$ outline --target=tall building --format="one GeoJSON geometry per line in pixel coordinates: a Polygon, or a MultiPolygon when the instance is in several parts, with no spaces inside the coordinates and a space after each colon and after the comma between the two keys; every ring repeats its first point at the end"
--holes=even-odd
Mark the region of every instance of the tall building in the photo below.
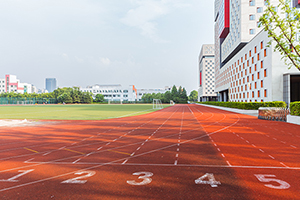
{"type": "Polygon", "coordinates": [[[46,78],[46,90],[49,92],[53,92],[57,87],[57,83],[55,78],[46,78]]]}
{"type": "Polygon", "coordinates": [[[198,97],[198,101],[215,101],[217,96],[215,92],[215,68],[214,45],[212,44],[207,44],[202,46],[198,61],[199,71],[199,80],[198,97]]]}
{"type": "MultiPolygon", "coordinates": [[[[258,27],[259,23],[259,18],[261,17],[266,6],[266,0],[215,0],[215,73],[216,81],[215,89],[218,95],[218,100],[223,101],[248,102],[281,101],[285,100],[288,104],[292,100],[296,99],[290,91],[293,84],[289,77],[295,80],[294,76],[300,76],[299,71],[294,67],[289,70],[282,60],[279,52],[274,52],[274,42],[269,46],[267,45],[270,39],[265,31],[258,27]]],[[[279,0],[270,0],[270,4],[277,5],[279,0]]],[[[299,4],[297,0],[296,4],[299,4]]]]}

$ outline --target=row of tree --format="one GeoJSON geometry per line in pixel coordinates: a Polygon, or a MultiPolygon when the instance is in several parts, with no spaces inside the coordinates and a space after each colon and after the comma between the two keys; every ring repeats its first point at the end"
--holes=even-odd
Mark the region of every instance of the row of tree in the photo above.
{"type": "Polygon", "coordinates": [[[164,94],[160,93],[154,94],[156,93],[148,94],[144,94],[142,97],[142,101],[147,103],[151,103],[153,100],[154,99],[159,99],[163,102],[161,103],[170,103],[171,100],[175,102],[176,103],[187,103],[188,98],[187,95],[186,89],[180,86],[177,91],[177,89],[175,85],[171,88],[173,89],[170,91],[165,92],[164,94]]]}
{"type": "MultiPolygon", "coordinates": [[[[29,93],[31,94],[25,93],[23,94],[11,92],[7,93],[2,93],[1,92],[0,97],[9,98],[14,98],[33,99],[46,99],[44,100],[50,99],[54,99],[59,103],[86,103],[88,104],[93,102],[93,98],[92,93],[88,92],[83,92],[77,87],[70,88],[64,87],[66,88],[59,88],[50,93],[41,93],[43,94],[29,93]]],[[[101,100],[102,98],[104,102],[104,97],[100,98],[101,100]]],[[[97,100],[100,100],[98,96],[97,100]]]]}

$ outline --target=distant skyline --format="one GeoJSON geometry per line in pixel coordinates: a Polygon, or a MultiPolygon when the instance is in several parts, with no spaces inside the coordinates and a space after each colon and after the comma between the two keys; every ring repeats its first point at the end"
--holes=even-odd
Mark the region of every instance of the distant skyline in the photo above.
{"type": "Polygon", "coordinates": [[[28,0],[24,1],[16,0],[0,1],[0,22],[1,26],[0,39],[0,71],[2,75],[9,74],[15,75],[23,82],[30,83],[41,89],[45,88],[45,78],[56,78],[59,87],[84,86],[98,84],[110,84],[135,85],[140,88],[161,88],[165,86],[180,85],[186,88],[188,92],[198,88],[198,58],[202,44],[210,44],[214,43],[213,28],[214,1],[200,0],[107,0],[28,0]]]}

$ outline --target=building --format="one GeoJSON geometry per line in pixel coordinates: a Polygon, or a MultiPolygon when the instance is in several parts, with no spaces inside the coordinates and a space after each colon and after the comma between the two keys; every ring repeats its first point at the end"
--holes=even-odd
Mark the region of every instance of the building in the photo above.
{"type": "Polygon", "coordinates": [[[25,83],[21,83],[19,79],[14,75],[5,75],[5,79],[0,79],[0,93],[7,92],[12,92],[24,94],[25,93],[32,93],[36,91],[36,87],[31,84],[25,83]]]}
{"type": "Polygon", "coordinates": [[[215,101],[217,96],[215,92],[215,70],[214,45],[212,44],[207,44],[202,46],[198,61],[199,77],[198,99],[198,101],[215,101]]]}
{"type": "MultiPolygon", "coordinates": [[[[216,81],[215,89],[218,95],[219,101],[251,102],[280,101],[285,101],[288,103],[292,100],[298,99],[291,96],[290,89],[292,82],[289,82],[289,77],[296,81],[295,76],[300,76],[299,71],[295,68],[288,69],[288,68],[281,59],[280,53],[273,51],[275,44],[267,45],[270,39],[265,31],[258,27],[258,21],[263,12],[266,7],[266,0],[237,0],[233,1],[225,0],[215,0],[215,73],[216,81]]],[[[276,0],[271,0],[270,3],[276,5],[280,1],[276,0]]]]}
{"type": "Polygon", "coordinates": [[[89,92],[93,93],[93,97],[94,96],[98,94],[102,94],[103,95],[105,100],[114,101],[141,101],[142,96],[147,93],[163,93],[167,91],[170,91],[172,89],[169,87],[165,87],[164,89],[160,88],[156,89],[138,89],[133,85],[129,85],[128,87],[124,87],[123,88],[121,84],[109,85],[101,85],[97,84],[92,86],[88,86],[84,88],[80,87],[81,92],[89,92]]]}
{"type": "Polygon", "coordinates": [[[46,78],[45,83],[46,87],[45,87],[46,89],[49,93],[55,91],[53,90],[57,89],[57,82],[55,78],[46,78]]]}

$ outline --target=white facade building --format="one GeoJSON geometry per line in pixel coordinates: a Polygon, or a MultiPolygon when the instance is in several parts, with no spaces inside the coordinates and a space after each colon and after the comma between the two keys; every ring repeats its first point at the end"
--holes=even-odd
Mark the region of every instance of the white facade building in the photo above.
{"type": "Polygon", "coordinates": [[[108,101],[141,101],[141,99],[144,94],[151,93],[164,93],[171,90],[171,88],[167,87],[165,87],[165,89],[160,88],[154,89],[138,89],[133,85],[131,85],[127,87],[121,87],[123,86],[119,84],[111,85],[101,85],[95,84],[97,85],[89,86],[88,86],[84,88],[79,87],[82,92],[89,92],[93,93],[93,96],[100,94],[104,95],[104,99],[108,101]]]}
{"type": "Polygon", "coordinates": [[[215,85],[215,68],[214,45],[212,44],[207,44],[202,46],[198,61],[199,71],[199,80],[198,97],[198,101],[209,101],[216,100],[215,85]]]}
{"type": "MultiPolygon", "coordinates": [[[[265,31],[258,27],[258,21],[265,8],[266,0],[215,0],[215,49],[216,89],[220,101],[250,102],[281,101],[285,100],[288,103],[295,98],[291,94],[287,92],[289,83],[284,84],[284,73],[288,81],[289,73],[293,76],[300,73],[295,67],[289,70],[282,60],[280,53],[273,51],[274,43],[268,48],[267,45],[270,39],[265,31]]],[[[271,0],[270,3],[274,5],[278,5],[278,0],[271,0]]]]}

